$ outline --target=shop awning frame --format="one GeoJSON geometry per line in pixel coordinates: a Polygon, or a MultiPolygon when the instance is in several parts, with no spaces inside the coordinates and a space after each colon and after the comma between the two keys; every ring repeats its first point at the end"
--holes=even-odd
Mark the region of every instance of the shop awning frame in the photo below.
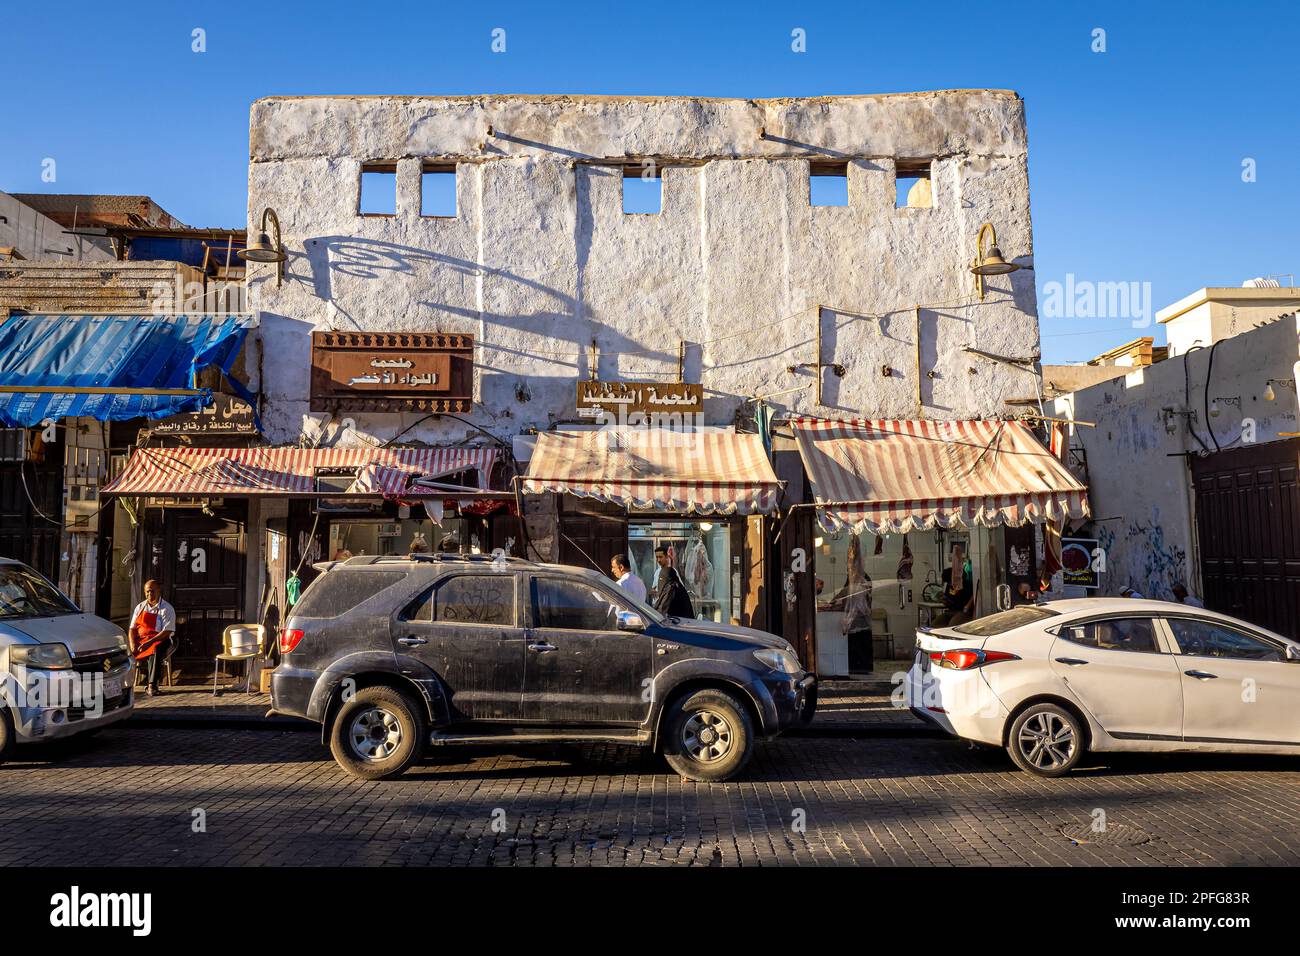
{"type": "Polygon", "coordinates": [[[821,528],[830,532],[846,529],[884,534],[943,528],[1014,526],[1087,517],[1090,513],[1086,487],[1018,421],[990,420],[945,421],[931,420],[842,420],[799,418],[789,420],[812,487],[821,528]]]}
{"type": "Polygon", "coordinates": [[[775,510],[785,486],[776,478],[759,435],[711,428],[688,432],[649,428],[602,428],[582,431],[540,432],[526,473],[519,482],[524,494],[564,493],[642,511],[677,514],[720,515],[768,513],[775,510]]]}
{"type": "Polygon", "coordinates": [[[199,410],[211,403],[211,390],[197,386],[197,371],[216,366],[233,392],[256,409],[256,398],[230,374],[254,318],[248,315],[185,314],[181,315],[38,314],[10,316],[0,321],[0,424],[11,427],[35,427],[46,421],[81,415],[106,422],[141,417],[155,419],[199,410]]]}
{"type": "Polygon", "coordinates": [[[485,487],[498,456],[496,447],[440,448],[389,447],[310,448],[257,446],[241,448],[136,448],[123,472],[101,491],[103,496],[214,498],[261,497],[309,499],[392,500],[510,499],[509,491],[491,491],[485,487]],[[417,479],[432,479],[467,471],[478,471],[482,487],[476,491],[418,487],[417,479]],[[350,477],[354,479],[345,489],[319,489],[317,479],[323,477],[350,477]]]}

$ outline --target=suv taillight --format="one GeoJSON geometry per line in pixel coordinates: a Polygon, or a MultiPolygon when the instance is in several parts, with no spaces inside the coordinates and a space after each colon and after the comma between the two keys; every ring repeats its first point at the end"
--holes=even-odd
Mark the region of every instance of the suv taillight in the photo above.
{"type": "Polygon", "coordinates": [[[287,629],[280,630],[279,639],[279,644],[281,653],[286,654],[294,650],[304,636],[304,632],[300,629],[287,629]]]}
{"type": "Polygon", "coordinates": [[[931,652],[929,656],[933,665],[952,669],[963,670],[971,669],[996,662],[1021,659],[1016,655],[997,651],[985,651],[978,649],[956,649],[952,650],[931,652]]]}

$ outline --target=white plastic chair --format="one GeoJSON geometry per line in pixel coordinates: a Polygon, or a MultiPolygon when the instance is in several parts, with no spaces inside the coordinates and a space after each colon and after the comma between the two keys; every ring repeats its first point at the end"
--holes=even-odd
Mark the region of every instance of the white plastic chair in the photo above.
{"type": "Polygon", "coordinates": [[[265,648],[266,630],[264,626],[259,624],[233,624],[223,630],[223,652],[215,656],[214,661],[213,690],[214,696],[219,696],[218,683],[218,674],[224,672],[224,663],[228,661],[246,661],[246,693],[251,693],[251,679],[254,661],[263,654],[265,648]],[[251,630],[256,633],[256,644],[250,648],[233,649],[232,640],[232,633],[239,629],[251,630]]]}

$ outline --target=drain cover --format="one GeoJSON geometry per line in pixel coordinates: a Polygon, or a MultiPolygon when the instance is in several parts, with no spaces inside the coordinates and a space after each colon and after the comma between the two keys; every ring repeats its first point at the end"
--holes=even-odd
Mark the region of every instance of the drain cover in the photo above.
{"type": "Polygon", "coordinates": [[[1108,823],[1104,830],[1094,830],[1091,821],[1086,823],[1070,824],[1061,828],[1062,834],[1071,841],[1080,844],[1089,844],[1103,846],[1135,846],[1150,842],[1151,835],[1138,827],[1121,824],[1108,823]]]}

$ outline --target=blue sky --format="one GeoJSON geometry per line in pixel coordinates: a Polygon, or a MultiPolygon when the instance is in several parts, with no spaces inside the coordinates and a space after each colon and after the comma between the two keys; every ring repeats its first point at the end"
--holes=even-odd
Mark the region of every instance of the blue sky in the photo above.
{"type": "MultiPolygon", "coordinates": [[[[322,0],[310,4],[48,3],[10,4],[5,14],[7,91],[0,107],[0,190],[145,194],[191,225],[240,226],[245,216],[248,105],[259,96],[323,93],[597,93],[772,97],[986,87],[1016,89],[1027,104],[1036,274],[1041,299],[1049,281],[1151,282],[1152,312],[1205,285],[1236,285],[1251,276],[1300,272],[1300,126],[1294,121],[1295,51],[1300,5],[1289,3],[929,3],[922,4],[672,3],[596,5],[342,3],[322,0]],[[41,182],[42,159],[57,161],[57,183],[41,182]],[[806,30],[807,52],[791,52],[791,30],[806,30]],[[192,29],[206,30],[206,53],[192,53],[192,29]],[[492,30],[505,29],[506,53],[491,52],[492,30]],[[1105,53],[1092,52],[1096,28],[1105,29],[1105,53]],[[1242,182],[1245,160],[1254,160],[1255,182],[1242,182]]],[[[1134,328],[1127,319],[1042,317],[1044,361],[1082,360],[1139,334],[1163,334],[1134,328]]]]}

